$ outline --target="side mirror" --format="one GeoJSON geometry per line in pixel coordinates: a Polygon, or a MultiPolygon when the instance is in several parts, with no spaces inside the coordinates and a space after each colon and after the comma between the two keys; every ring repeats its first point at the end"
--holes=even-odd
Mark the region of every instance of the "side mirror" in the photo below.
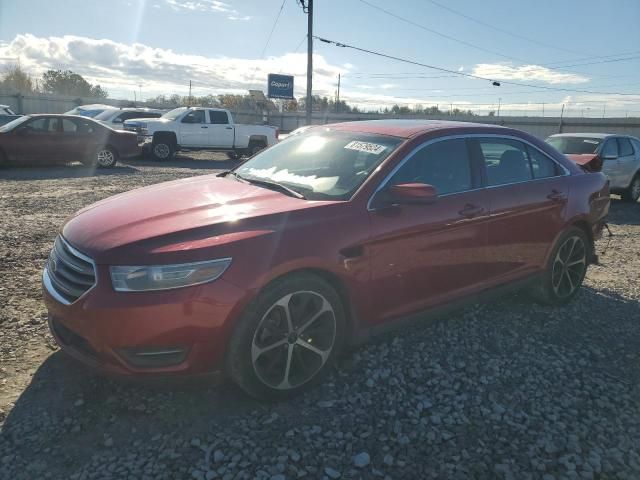
{"type": "Polygon", "coordinates": [[[431,185],[422,183],[405,183],[391,186],[380,191],[376,194],[372,202],[373,206],[378,208],[396,205],[426,205],[436,203],[438,196],[437,191],[435,187],[431,185]]]}

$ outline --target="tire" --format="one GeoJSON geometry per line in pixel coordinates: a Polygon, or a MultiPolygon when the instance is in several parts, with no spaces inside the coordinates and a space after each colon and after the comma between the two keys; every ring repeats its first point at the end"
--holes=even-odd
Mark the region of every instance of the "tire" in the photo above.
{"type": "Polygon", "coordinates": [[[585,277],[591,253],[593,247],[585,231],[577,227],[569,227],[560,237],[555,244],[546,267],[539,284],[532,293],[535,299],[545,304],[552,305],[560,305],[570,302],[578,293],[585,277]]]}
{"type": "Polygon", "coordinates": [[[640,174],[636,174],[631,183],[628,189],[625,190],[621,195],[622,200],[628,202],[636,203],[640,197],[640,174]]]}
{"type": "Polygon", "coordinates": [[[109,147],[103,147],[98,150],[95,155],[95,160],[91,163],[100,168],[111,168],[115,166],[117,162],[118,158],[117,152],[113,148],[109,147]]]}
{"type": "Polygon", "coordinates": [[[346,329],[344,309],[339,296],[331,286],[317,276],[303,273],[290,275],[274,281],[263,290],[246,310],[234,329],[227,352],[225,364],[227,373],[236,384],[252,397],[262,400],[279,400],[292,397],[311,387],[323,378],[343,348],[346,329]],[[291,321],[291,329],[287,320],[287,310],[291,321]]]}
{"type": "Polygon", "coordinates": [[[151,148],[151,154],[153,159],[157,161],[167,161],[172,159],[175,153],[175,147],[173,143],[170,139],[166,138],[162,138],[153,141],[151,148]]]}
{"type": "Polygon", "coordinates": [[[247,150],[247,154],[250,158],[251,157],[255,155],[265,148],[264,144],[260,142],[250,142],[247,150]]]}

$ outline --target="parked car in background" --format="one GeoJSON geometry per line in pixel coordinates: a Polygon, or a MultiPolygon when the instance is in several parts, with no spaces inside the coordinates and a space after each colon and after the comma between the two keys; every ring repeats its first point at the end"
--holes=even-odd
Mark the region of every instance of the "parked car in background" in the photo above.
{"type": "Polygon", "coordinates": [[[0,126],[7,123],[20,117],[21,115],[16,114],[8,105],[0,105],[0,126]]]}
{"type": "Polygon", "coordinates": [[[623,200],[636,203],[640,197],[640,139],[631,136],[610,134],[586,133],[567,133],[553,135],[545,139],[548,143],[566,155],[572,160],[588,169],[595,170],[601,170],[608,176],[612,193],[620,194],[623,200]]]}
{"type": "Polygon", "coordinates": [[[124,122],[127,120],[142,118],[160,118],[166,111],[156,109],[142,108],[108,108],[93,117],[95,120],[105,124],[113,128],[120,129],[124,128],[124,122]]]}
{"type": "Polygon", "coordinates": [[[135,134],[123,131],[117,131],[91,119],[78,116],[43,114],[39,115],[26,115],[0,127],[0,165],[11,164],[25,165],[30,164],[49,164],[79,161],[87,165],[102,167],[113,167],[119,159],[138,156],[140,152],[135,134]]]}
{"type": "Polygon", "coordinates": [[[136,132],[139,137],[140,145],[158,161],[171,159],[177,150],[204,150],[226,152],[230,158],[252,155],[263,149],[276,143],[278,138],[278,128],[269,126],[235,124],[230,111],[222,109],[190,107],[180,107],[165,113],[160,119],[145,119],[129,120],[125,122],[125,129],[136,132]]]}
{"type": "Polygon", "coordinates": [[[92,118],[106,110],[114,108],[112,105],[100,104],[89,104],[85,105],[81,105],[63,114],[68,115],[77,115],[92,118]]]}
{"type": "Polygon", "coordinates": [[[259,153],[231,171],[154,185],[106,199],[78,212],[64,224],[42,275],[51,331],[62,348],[76,358],[107,373],[132,376],[198,374],[220,369],[251,395],[261,398],[280,398],[300,392],[319,379],[346,344],[358,342],[421,312],[437,312],[499,292],[526,287],[540,300],[550,304],[568,303],[578,292],[589,264],[595,261],[594,240],[600,236],[609,205],[608,183],[603,173],[587,173],[550,146],[526,133],[496,126],[452,122],[387,120],[336,124],[311,128],[259,153]]]}

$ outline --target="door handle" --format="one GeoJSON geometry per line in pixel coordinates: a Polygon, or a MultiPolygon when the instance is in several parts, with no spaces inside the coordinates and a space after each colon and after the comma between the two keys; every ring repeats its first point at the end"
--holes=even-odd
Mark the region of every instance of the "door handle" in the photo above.
{"type": "Polygon", "coordinates": [[[206,129],[209,127],[207,126],[201,126],[201,128],[206,129]]]}
{"type": "Polygon", "coordinates": [[[484,213],[485,209],[477,205],[471,204],[467,204],[463,209],[458,212],[461,216],[468,218],[473,218],[483,213],[484,213]]]}
{"type": "Polygon", "coordinates": [[[224,127],[226,128],[224,129],[231,130],[234,128],[229,126],[228,127],[224,127]]]}
{"type": "Polygon", "coordinates": [[[552,192],[547,195],[547,198],[554,201],[560,201],[566,198],[566,197],[563,193],[559,191],[554,189],[552,192]]]}

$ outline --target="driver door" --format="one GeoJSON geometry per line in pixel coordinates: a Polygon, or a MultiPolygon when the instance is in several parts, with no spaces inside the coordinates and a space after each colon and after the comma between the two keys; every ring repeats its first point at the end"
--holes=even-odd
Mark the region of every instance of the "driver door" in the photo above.
{"type": "Polygon", "coordinates": [[[209,139],[208,127],[205,117],[205,110],[201,109],[189,111],[180,121],[180,135],[179,142],[181,146],[190,147],[196,147],[207,146],[209,139]]]}
{"type": "Polygon", "coordinates": [[[36,117],[19,126],[9,134],[5,147],[9,158],[16,162],[20,163],[31,164],[35,163],[40,164],[53,163],[61,160],[61,153],[57,147],[60,126],[58,117],[36,117]]]}
{"type": "Polygon", "coordinates": [[[407,183],[423,183],[433,185],[438,193],[437,201],[429,205],[403,205],[374,209],[369,212],[372,229],[372,239],[369,245],[372,271],[374,311],[380,312],[377,322],[383,322],[450,301],[479,289],[487,277],[484,265],[488,235],[489,208],[485,190],[480,188],[481,177],[473,165],[465,139],[447,139],[428,144],[411,155],[382,187],[407,183]]]}

